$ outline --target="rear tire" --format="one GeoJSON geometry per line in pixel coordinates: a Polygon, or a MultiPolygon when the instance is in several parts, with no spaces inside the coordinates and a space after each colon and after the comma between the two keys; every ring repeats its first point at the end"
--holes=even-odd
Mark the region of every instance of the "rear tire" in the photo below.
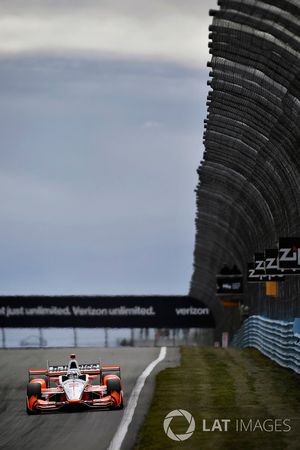
{"type": "Polygon", "coordinates": [[[30,375],[29,377],[29,381],[33,380],[34,379],[43,379],[45,381],[47,389],[49,387],[50,383],[49,378],[45,375],[30,375]]]}
{"type": "Polygon", "coordinates": [[[102,369],[100,377],[100,381],[102,385],[104,382],[104,378],[108,375],[115,375],[120,378],[121,378],[121,376],[120,369],[111,369],[105,370],[107,369],[102,369]]]}

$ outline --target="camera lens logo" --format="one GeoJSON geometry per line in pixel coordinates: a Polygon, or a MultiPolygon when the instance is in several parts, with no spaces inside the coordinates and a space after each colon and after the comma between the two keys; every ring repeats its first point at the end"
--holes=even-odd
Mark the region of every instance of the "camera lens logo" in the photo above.
{"type": "Polygon", "coordinates": [[[189,412],[185,410],[180,409],[178,410],[174,410],[168,413],[165,418],[164,421],[163,425],[165,433],[166,433],[169,438],[175,441],[183,441],[188,439],[191,437],[195,430],[195,421],[193,417],[189,412]],[[180,416],[184,417],[187,421],[189,425],[186,432],[183,434],[175,434],[172,430],[170,426],[171,423],[173,418],[180,416]]]}

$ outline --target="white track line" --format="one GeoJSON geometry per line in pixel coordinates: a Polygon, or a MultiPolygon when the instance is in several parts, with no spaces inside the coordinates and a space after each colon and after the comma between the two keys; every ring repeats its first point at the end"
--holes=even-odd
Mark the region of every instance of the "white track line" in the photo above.
{"type": "Polygon", "coordinates": [[[132,420],[139,396],[147,378],[156,366],[159,363],[165,359],[167,351],[166,347],[161,347],[160,353],[157,359],[156,359],[149,364],[139,377],[129,399],[126,409],[124,413],[120,424],[115,435],[110,444],[107,450],[118,450],[120,449],[127,432],[130,424],[132,420]]]}

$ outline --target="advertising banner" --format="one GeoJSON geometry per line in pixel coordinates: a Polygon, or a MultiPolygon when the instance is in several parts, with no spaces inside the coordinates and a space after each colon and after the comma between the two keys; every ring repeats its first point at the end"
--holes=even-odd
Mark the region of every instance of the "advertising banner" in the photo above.
{"type": "Polygon", "coordinates": [[[208,328],[215,328],[215,321],[209,308],[202,301],[186,296],[114,296],[110,297],[99,296],[0,296],[0,327],[95,327],[128,328],[187,328],[191,327],[208,328]]]}

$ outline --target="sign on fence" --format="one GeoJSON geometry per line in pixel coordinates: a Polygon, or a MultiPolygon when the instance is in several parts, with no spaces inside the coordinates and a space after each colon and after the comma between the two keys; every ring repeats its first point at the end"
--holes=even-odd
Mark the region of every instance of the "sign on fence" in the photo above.
{"type": "Polygon", "coordinates": [[[217,294],[220,295],[228,294],[232,295],[237,294],[242,294],[243,292],[243,276],[221,277],[217,276],[217,294]]]}
{"type": "Polygon", "coordinates": [[[248,282],[267,282],[284,281],[285,277],[279,269],[278,262],[278,249],[266,249],[264,253],[255,253],[254,258],[254,262],[248,264],[248,273],[247,278],[248,282]]]}
{"type": "Polygon", "coordinates": [[[255,253],[254,255],[255,273],[258,275],[265,275],[265,257],[264,253],[255,253]]]}
{"type": "Polygon", "coordinates": [[[264,254],[265,256],[265,273],[269,275],[278,275],[282,273],[279,271],[278,254],[278,249],[266,249],[264,254]]]}
{"type": "Polygon", "coordinates": [[[228,295],[232,296],[243,294],[243,276],[237,266],[230,268],[226,265],[221,268],[220,273],[216,277],[216,291],[217,295],[228,295]]]}
{"type": "Polygon", "coordinates": [[[256,265],[253,261],[253,263],[248,263],[247,268],[247,281],[250,282],[256,282],[254,283],[260,282],[264,282],[268,280],[268,276],[256,272],[256,265]]]}
{"type": "Polygon", "coordinates": [[[294,237],[296,238],[279,238],[279,269],[285,273],[300,275],[300,238],[294,237]]]}

